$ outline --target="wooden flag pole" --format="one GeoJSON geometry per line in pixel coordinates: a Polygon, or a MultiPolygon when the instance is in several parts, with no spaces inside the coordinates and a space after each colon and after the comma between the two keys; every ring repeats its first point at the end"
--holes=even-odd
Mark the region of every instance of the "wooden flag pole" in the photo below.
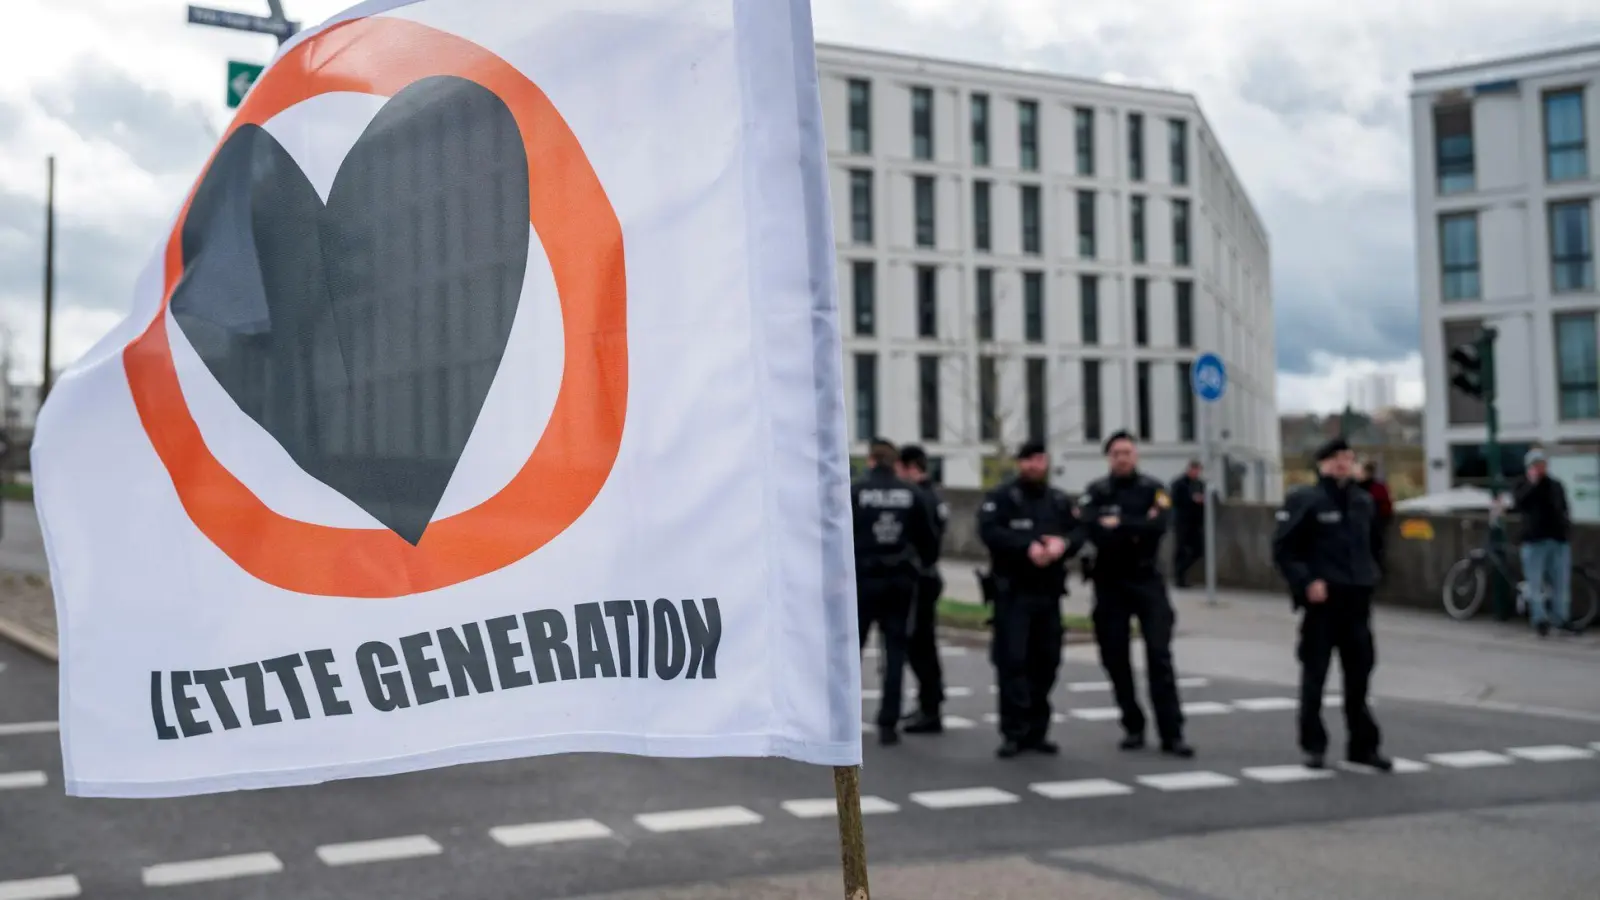
{"type": "Polygon", "coordinates": [[[859,766],[836,766],[834,776],[841,848],[845,900],[869,900],[865,839],[861,808],[859,766]]]}

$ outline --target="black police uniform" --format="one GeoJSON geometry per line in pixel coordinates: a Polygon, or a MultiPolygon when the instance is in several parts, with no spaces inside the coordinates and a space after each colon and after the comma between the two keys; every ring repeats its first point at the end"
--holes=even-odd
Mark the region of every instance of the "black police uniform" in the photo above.
{"type": "Polygon", "coordinates": [[[1175,586],[1187,587],[1187,573],[1204,554],[1204,502],[1195,502],[1195,495],[1204,496],[1205,486],[1204,481],[1185,474],[1174,480],[1171,486],[1172,514],[1174,545],[1173,575],[1175,586]]]}
{"type": "Polygon", "coordinates": [[[1314,485],[1294,489],[1278,512],[1272,545],[1274,562],[1289,584],[1295,609],[1303,609],[1298,653],[1301,669],[1299,744],[1314,765],[1321,765],[1329,740],[1321,715],[1324,686],[1333,652],[1338,650],[1344,685],[1343,709],[1348,733],[1348,759],[1359,763],[1383,763],[1378,755],[1380,732],[1367,704],[1370,676],[1375,664],[1375,645],[1370,623],[1372,594],[1379,577],[1370,539],[1375,507],[1370,495],[1353,482],[1341,482],[1325,476],[1314,485]],[[1308,586],[1319,579],[1327,585],[1327,600],[1309,604],[1305,594],[1308,586]]]}
{"type": "Polygon", "coordinates": [[[1136,471],[1125,476],[1108,476],[1091,483],[1079,499],[1078,513],[1089,540],[1097,546],[1093,576],[1095,602],[1092,617],[1102,665],[1112,683],[1126,737],[1122,745],[1128,750],[1143,746],[1146,720],[1137,698],[1130,657],[1131,619],[1137,617],[1145,646],[1150,697],[1162,748],[1186,756],[1193,753],[1183,741],[1183,719],[1170,646],[1175,617],[1158,563],[1159,545],[1168,527],[1171,502],[1162,483],[1136,471]],[[1115,514],[1119,523],[1111,529],[1102,525],[1100,519],[1115,514]]]}
{"type": "Polygon", "coordinates": [[[943,593],[944,585],[938,566],[948,515],[948,507],[932,483],[925,481],[915,485],[935,511],[935,534],[932,552],[921,560],[922,570],[918,578],[916,599],[908,643],[908,663],[918,682],[918,711],[908,718],[907,733],[928,733],[942,731],[940,714],[944,698],[942,671],[936,642],[937,606],[943,593]]]}
{"type": "Polygon", "coordinates": [[[1017,478],[987,494],[978,513],[979,536],[991,553],[991,572],[995,587],[991,660],[997,671],[1002,756],[1012,756],[1022,749],[1054,750],[1046,738],[1051,720],[1049,697],[1061,663],[1063,633],[1060,602],[1066,588],[1066,563],[1081,545],[1070,501],[1064,493],[1045,484],[1017,478]],[[1058,536],[1069,543],[1065,553],[1046,567],[1036,566],[1028,556],[1029,547],[1044,536],[1058,536]]]}
{"type": "Polygon", "coordinates": [[[921,560],[932,554],[935,543],[935,513],[924,493],[897,477],[890,467],[875,467],[851,486],[858,595],[858,624],[860,644],[864,648],[871,626],[876,622],[883,636],[884,652],[882,699],[877,721],[881,742],[895,742],[900,718],[909,621],[914,605],[921,560]]]}

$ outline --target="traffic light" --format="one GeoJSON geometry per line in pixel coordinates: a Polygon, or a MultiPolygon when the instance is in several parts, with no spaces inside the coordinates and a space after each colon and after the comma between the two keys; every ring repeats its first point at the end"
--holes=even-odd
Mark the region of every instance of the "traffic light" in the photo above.
{"type": "Polygon", "coordinates": [[[1495,332],[1485,329],[1473,341],[1458,345],[1451,350],[1450,357],[1454,371],[1451,384],[1467,395],[1486,401],[1492,401],[1494,393],[1493,362],[1492,355],[1495,332]]]}

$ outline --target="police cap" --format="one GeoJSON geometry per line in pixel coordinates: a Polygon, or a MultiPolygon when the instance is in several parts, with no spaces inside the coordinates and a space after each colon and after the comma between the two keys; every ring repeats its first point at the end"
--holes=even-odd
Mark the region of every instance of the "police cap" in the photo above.
{"type": "Polygon", "coordinates": [[[1348,441],[1342,437],[1337,437],[1327,441],[1318,448],[1315,454],[1315,460],[1320,463],[1334,456],[1339,453],[1351,450],[1348,441]]]}

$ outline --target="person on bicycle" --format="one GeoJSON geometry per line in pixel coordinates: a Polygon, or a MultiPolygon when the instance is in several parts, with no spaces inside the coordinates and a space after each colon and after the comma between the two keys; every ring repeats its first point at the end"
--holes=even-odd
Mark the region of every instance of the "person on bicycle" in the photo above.
{"type": "Polygon", "coordinates": [[[1524,458],[1526,477],[1513,488],[1514,511],[1522,517],[1520,555],[1529,594],[1528,599],[1530,623],[1541,637],[1547,636],[1551,626],[1549,612],[1553,612],[1558,627],[1570,630],[1570,595],[1571,553],[1569,541],[1571,518],[1564,484],[1548,474],[1546,456],[1540,449],[1532,449],[1524,458]],[[1553,609],[1548,611],[1544,602],[1547,581],[1551,592],[1553,609]]]}
{"type": "Polygon", "coordinates": [[[1392,761],[1379,754],[1380,732],[1366,700],[1375,660],[1375,645],[1371,627],[1371,603],[1379,575],[1370,536],[1376,508],[1370,494],[1351,480],[1355,455],[1343,437],[1327,441],[1316,453],[1320,479],[1316,484],[1294,489],[1279,510],[1272,545],[1274,563],[1288,583],[1295,608],[1303,610],[1298,651],[1301,668],[1299,740],[1307,768],[1323,769],[1329,739],[1321,715],[1325,683],[1334,650],[1338,650],[1344,685],[1344,712],[1348,734],[1347,759],[1350,763],[1384,772],[1393,771],[1392,761]]]}

